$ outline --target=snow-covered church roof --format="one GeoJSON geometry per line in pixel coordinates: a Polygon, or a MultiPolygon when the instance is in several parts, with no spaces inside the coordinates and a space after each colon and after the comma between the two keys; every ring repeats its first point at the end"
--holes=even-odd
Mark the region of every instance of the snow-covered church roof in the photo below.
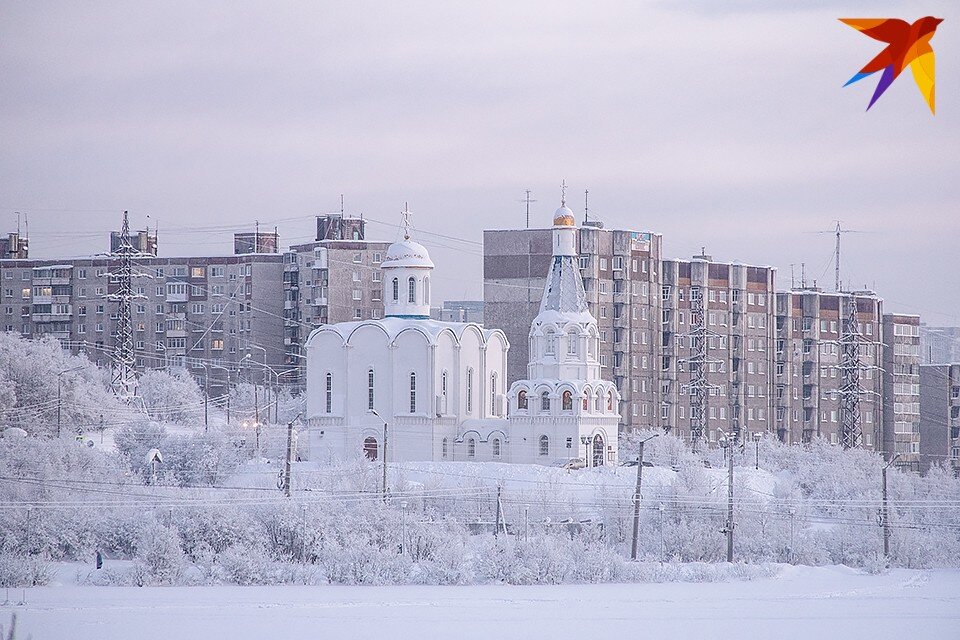
{"type": "Polygon", "coordinates": [[[383,331],[388,342],[392,342],[404,331],[415,331],[423,335],[431,346],[435,344],[442,333],[449,333],[458,345],[461,341],[465,332],[474,332],[485,345],[495,338],[501,339],[504,344],[508,344],[505,334],[499,329],[486,329],[475,323],[458,323],[435,320],[388,317],[377,320],[367,320],[324,325],[312,331],[306,342],[306,347],[317,336],[323,333],[336,333],[342,340],[344,345],[348,345],[353,334],[361,327],[373,326],[383,331]]]}

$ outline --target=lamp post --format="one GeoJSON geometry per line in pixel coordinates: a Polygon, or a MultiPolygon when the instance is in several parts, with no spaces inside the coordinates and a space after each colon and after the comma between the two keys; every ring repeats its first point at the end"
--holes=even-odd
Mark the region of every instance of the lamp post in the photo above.
{"type": "Polygon", "coordinates": [[[57,373],[58,386],[57,399],[57,437],[60,438],[61,434],[61,406],[62,384],[62,375],[66,373],[78,370],[83,368],[81,365],[76,367],[70,368],[61,371],[57,373]]]}
{"type": "Polygon", "coordinates": [[[387,502],[387,469],[388,451],[387,447],[388,425],[386,422],[375,409],[369,409],[367,412],[377,417],[383,424],[383,459],[382,482],[382,487],[383,501],[387,502]]]}
{"type": "Polygon", "coordinates": [[[763,434],[762,432],[754,432],[752,437],[755,442],[756,446],[756,462],[755,466],[756,470],[759,470],[759,445],[762,438],[763,434]]]}
{"type": "Polygon", "coordinates": [[[205,372],[204,377],[204,428],[205,434],[208,430],[208,412],[209,390],[209,369],[207,363],[200,363],[205,372]]]}
{"type": "Polygon", "coordinates": [[[224,370],[226,373],[226,395],[225,393],[226,401],[226,415],[227,425],[230,425],[230,369],[224,366],[215,364],[210,364],[211,368],[224,370]]]}
{"type": "Polygon", "coordinates": [[[664,542],[663,519],[665,508],[663,501],[658,504],[659,518],[660,548],[660,552],[661,564],[664,560],[664,542]]]}
{"type": "Polygon", "coordinates": [[[402,531],[400,549],[400,553],[401,555],[405,554],[406,544],[405,546],[406,536],[406,514],[408,503],[406,500],[401,501],[402,515],[402,531]]]}
{"type": "Polygon", "coordinates": [[[585,447],[585,454],[584,461],[585,467],[590,468],[589,444],[591,440],[589,436],[582,435],[580,438],[581,442],[585,447]]]}
{"type": "Polygon", "coordinates": [[[658,432],[638,442],[637,476],[634,499],[633,536],[632,535],[631,560],[637,560],[640,516],[641,492],[642,471],[643,465],[643,454],[645,442],[660,435],[658,432]]]}

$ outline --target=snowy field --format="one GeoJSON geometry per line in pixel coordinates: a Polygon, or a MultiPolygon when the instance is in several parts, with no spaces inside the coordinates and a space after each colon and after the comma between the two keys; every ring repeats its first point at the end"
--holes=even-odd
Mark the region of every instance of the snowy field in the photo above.
{"type": "Polygon", "coordinates": [[[26,590],[27,604],[0,607],[5,628],[13,610],[18,613],[18,638],[86,640],[224,638],[232,640],[271,638],[295,639],[304,638],[561,638],[577,636],[716,639],[743,638],[811,639],[841,637],[845,640],[916,637],[925,639],[960,638],[960,570],[894,570],[884,575],[870,575],[845,567],[785,567],[777,577],[745,582],[534,586],[362,587],[338,586],[304,587],[45,587],[26,590]]]}

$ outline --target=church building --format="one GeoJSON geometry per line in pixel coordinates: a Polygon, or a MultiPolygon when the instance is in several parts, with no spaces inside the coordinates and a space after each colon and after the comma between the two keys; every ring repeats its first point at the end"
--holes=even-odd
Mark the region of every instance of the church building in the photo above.
{"type": "Polygon", "coordinates": [[[616,464],[619,394],[613,384],[600,378],[598,325],[588,310],[577,262],[575,221],[572,212],[562,205],[554,215],[554,255],[539,314],[531,327],[529,377],[505,389],[508,343],[503,332],[473,323],[444,322],[430,319],[432,261],[425,247],[411,239],[409,212],[404,212],[403,240],[390,245],[381,267],[384,287],[384,318],[320,326],[306,340],[308,449],[302,453],[315,461],[364,456],[375,461],[385,454],[390,461],[486,460],[523,463],[560,464],[580,458],[589,466],[616,464]]]}

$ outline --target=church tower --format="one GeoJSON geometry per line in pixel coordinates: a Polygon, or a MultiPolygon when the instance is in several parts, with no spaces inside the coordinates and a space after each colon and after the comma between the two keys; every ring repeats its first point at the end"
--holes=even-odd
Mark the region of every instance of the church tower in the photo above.
{"type": "Polygon", "coordinates": [[[434,266],[425,247],[410,238],[411,219],[409,210],[405,209],[403,213],[403,240],[391,244],[381,265],[384,287],[384,317],[415,319],[430,319],[431,298],[430,277],[434,266]]]}

